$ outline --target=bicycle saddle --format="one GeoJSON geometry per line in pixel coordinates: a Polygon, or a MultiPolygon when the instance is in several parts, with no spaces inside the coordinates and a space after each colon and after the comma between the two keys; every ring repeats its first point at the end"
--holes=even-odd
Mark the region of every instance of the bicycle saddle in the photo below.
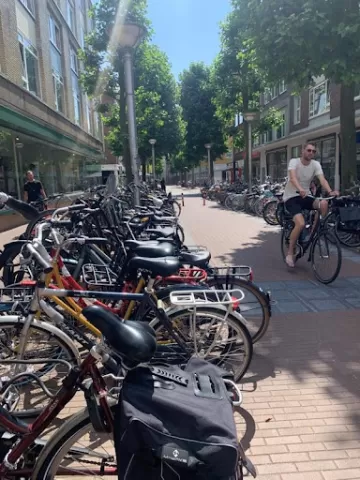
{"type": "Polygon", "coordinates": [[[108,343],[122,359],[123,365],[128,368],[133,368],[142,363],[149,362],[155,353],[156,349],[156,345],[155,332],[147,323],[120,319],[117,315],[99,306],[89,306],[81,311],[88,321],[102,333],[108,343]]]}

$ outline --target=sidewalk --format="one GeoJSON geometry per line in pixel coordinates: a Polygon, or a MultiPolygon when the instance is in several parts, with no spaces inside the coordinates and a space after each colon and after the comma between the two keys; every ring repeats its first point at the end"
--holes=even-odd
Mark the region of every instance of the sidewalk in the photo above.
{"type": "Polygon", "coordinates": [[[254,268],[255,281],[271,291],[276,303],[270,328],[264,340],[255,345],[251,368],[243,383],[244,403],[236,415],[240,436],[259,472],[259,480],[317,480],[360,479],[360,344],[358,340],[360,336],[360,265],[349,258],[344,259],[340,278],[331,286],[327,287],[317,283],[306,261],[293,271],[288,271],[281,259],[279,229],[265,225],[263,220],[240,213],[223,210],[213,202],[203,202],[201,197],[186,196],[191,192],[184,189],[185,204],[180,219],[185,231],[196,243],[207,246],[211,250],[214,264],[248,264],[254,268]]]}

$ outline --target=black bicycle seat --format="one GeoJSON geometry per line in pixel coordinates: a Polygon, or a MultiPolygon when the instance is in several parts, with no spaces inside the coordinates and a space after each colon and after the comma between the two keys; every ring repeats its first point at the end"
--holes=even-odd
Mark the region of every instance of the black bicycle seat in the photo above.
{"type": "Polygon", "coordinates": [[[125,366],[129,368],[133,368],[141,363],[149,362],[155,353],[156,349],[156,340],[154,331],[146,322],[130,321],[124,321],[110,311],[98,306],[90,306],[85,308],[82,312],[86,319],[103,334],[107,342],[122,359],[125,366]]]}
{"type": "Polygon", "coordinates": [[[179,259],[176,257],[150,258],[138,257],[134,257],[128,262],[128,267],[130,271],[142,270],[146,270],[151,272],[152,276],[157,276],[166,277],[175,274],[179,270],[180,264],[179,259]]]}

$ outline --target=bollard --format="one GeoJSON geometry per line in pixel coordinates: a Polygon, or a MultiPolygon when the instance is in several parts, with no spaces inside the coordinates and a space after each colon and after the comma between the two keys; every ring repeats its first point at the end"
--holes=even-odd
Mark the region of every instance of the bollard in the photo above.
{"type": "Polygon", "coordinates": [[[184,207],[185,206],[184,203],[184,195],[182,192],[181,196],[182,200],[182,206],[184,207]]]}
{"type": "Polygon", "coordinates": [[[206,204],[206,196],[204,193],[203,198],[203,206],[207,205],[206,204]]]}

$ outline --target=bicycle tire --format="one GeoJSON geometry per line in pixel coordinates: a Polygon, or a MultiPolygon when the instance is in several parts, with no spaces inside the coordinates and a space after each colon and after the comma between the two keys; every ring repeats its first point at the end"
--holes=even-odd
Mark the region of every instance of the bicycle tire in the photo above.
{"type": "Polygon", "coordinates": [[[311,264],[313,272],[317,280],[321,283],[325,284],[329,284],[333,282],[338,276],[340,272],[342,264],[342,253],[339,241],[337,240],[335,236],[325,230],[321,230],[316,236],[312,243],[310,255],[311,255],[311,264]],[[332,248],[336,250],[338,257],[336,268],[332,276],[328,278],[323,278],[319,273],[314,263],[314,254],[315,248],[320,241],[322,237],[325,237],[325,243],[330,242],[332,248]]]}
{"type": "Polygon", "coordinates": [[[247,320],[245,316],[245,312],[249,312],[248,304],[244,299],[235,311],[241,314],[242,320],[250,334],[253,344],[254,344],[264,337],[269,327],[271,316],[271,308],[268,296],[266,294],[260,287],[250,281],[244,279],[228,276],[218,276],[215,278],[210,278],[205,282],[208,286],[226,290],[237,289],[248,291],[251,295],[255,297],[260,307],[262,317],[260,321],[260,326],[253,331],[248,324],[253,323],[255,319],[247,320]]]}
{"type": "Polygon", "coordinates": [[[24,238],[28,240],[32,238],[32,233],[37,223],[41,222],[44,218],[45,217],[50,216],[57,210],[55,209],[49,209],[40,213],[39,216],[28,224],[24,234],[24,238]]]}
{"type": "Polygon", "coordinates": [[[278,202],[276,201],[268,201],[270,202],[266,203],[263,209],[262,216],[266,223],[272,226],[275,226],[279,224],[278,219],[276,213],[278,202]],[[275,208],[275,212],[273,216],[272,217],[270,213],[272,208],[276,207],[275,208]]]}
{"type": "MultiPolygon", "coordinates": [[[[74,415],[62,425],[46,444],[42,450],[37,460],[31,476],[31,480],[53,480],[57,474],[56,470],[60,464],[62,459],[67,456],[65,451],[71,443],[78,438],[78,435],[89,430],[93,429],[88,410],[86,408],[74,415]]],[[[108,397],[108,402],[114,416],[115,410],[114,399],[108,397]]],[[[101,462],[98,458],[99,466],[99,470],[101,473],[101,462]]],[[[104,478],[108,475],[105,471],[104,478]]],[[[79,473],[80,477],[84,473],[79,473]]],[[[112,434],[103,434],[110,436],[112,434]]],[[[94,474],[92,471],[88,474],[94,474]]],[[[117,478],[117,473],[114,477],[117,478]]],[[[71,449],[69,447],[68,453],[71,449]]]]}
{"type": "MultiPolygon", "coordinates": [[[[56,337],[56,342],[66,354],[65,353],[66,360],[73,365],[79,365],[79,357],[76,346],[72,349],[61,337],[66,335],[61,332],[61,336],[56,334],[56,327],[47,324],[46,322],[36,320],[31,323],[30,329],[41,333],[45,333],[50,338],[56,337]]],[[[22,329],[25,321],[24,319],[19,318],[15,320],[7,320],[5,317],[0,319],[0,335],[5,328],[14,329],[22,329]]],[[[39,415],[45,406],[41,406],[36,408],[28,408],[14,411],[14,414],[19,417],[25,417],[39,415]]],[[[46,372],[42,372],[40,367],[38,378],[40,378],[48,373],[56,367],[54,364],[49,370],[45,368],[46,372]]],[[[20,387],[28,385],[30,383],[25,381],[23,382],[19,381],[20,387]]],[[[38,350],[35,353],[35,359],[41,359],[38,350]]],[[[68,336],[69,340],[68,344],[73,343],[68,336]]],[[[60,358],[64,358],[64,353],[62,353],[60,358]]],[[[46,358],[51,358],[47,353],[46,358]]],[[[16,359],[20,359],[17,356],[16,359]]]]}
{"type": "Polygon", "coordinates": [[[23,275],[17,276],[15,277],[13,270],[13,262],[15,258],[19,255],[22,248],[23,244],[17,242],[5,249],[0,255],[0,271],[2,271],[2,281],[5,287],[11,285],[18,283],[23,279],[23,275]],[[9,265],[11,261],[11,266],[9,265]]]}
{"type": "MultiPolygon", "coordinates": [[[[253,345],[251,337],[245,325],[240,321],[239,317],[230,312],[226,319],[226,323],[229,327],[229,330],[237,331],[242,339],[244,347],[244,359],[241,363],[241,366],[237,367],[236,373],[233,369],[233,363],[231,366],[231,373],[234,377],[235,381],[239,381],[244,376],[248,369],[252,359],[253,351],[253,345]]],[[[227,312],[226,308],[219,306],[204,305],[204,306],[196,306],[196,316],[200,318],[201,315],[214,319],[216,317],[223,320],[227,312]]],[[[187,308],[179,307],[180,308],[169,309],[167,312],[168,317],[171,322],[182,322],[181,317],[187,315],[192,314],[187,308]]],[[[231,350],[237,342],[231,342],[225,349],[224,357],[214,362],[222,368],[226,369],[225,360],[229,361],[229,355],[231,354],[231,350]]],[[[150,322],[150,324],[154,329],[158,336],[161,328],[164,327],[157,317],[150,322]]],[[[209,357],[205,357],[205,360],[210,361],[209,357]]],[[[195,354],[191,351],[191,355],[195,354]]]]}
{"type": "Polygon", "coordinates": [[[182,208],[179,202],[175,200],[171,200],[169,203],[171,204],[172,209],[175,216],[180,217],[182,210],[182,208]]]}

